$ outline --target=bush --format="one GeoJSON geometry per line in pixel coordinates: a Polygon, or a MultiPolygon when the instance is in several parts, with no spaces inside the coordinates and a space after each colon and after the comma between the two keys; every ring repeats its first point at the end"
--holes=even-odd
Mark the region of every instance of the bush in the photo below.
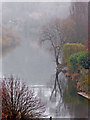
{"type": "Polygon", "coordinates": [[[89,79],[90,75],[89,76],[88,70],[84,69],[82,69],[80,73],[80,77],[79,77],[77,85],[78,91],[80,91],[80,90],[87,93],[90,91],[89,89],[90,87],[89,79]]]}
{"type": "Polygon", "coordinates": [[[75,69],[77,62],[78,64],[77,57],[75,55],[71,55],[69,59],[70,61],[70,62],[75,69]]]}
{"type": "Polygon", "coordinates": [[[75,54],[79,52],[86,52],[87,51],[84,45],[83,45],[79,43],[66,43],[63,47],[63,51],[65,62],[67,62],[70,56],[75,54]]]}
{"type": "Polygon", "coordinates": [[[89,69],[90,65],[90,54],[88,53],[86,53],[82,52],[78,57],[77,59],[79,64],[84,68],[87,69],[89,69]]]}
{"type": "Polygon", "coordinates": [[[80,67],[80,66],[77,59],[78,57],[79,55],[80,57],[81,52],[78,53],[70,56],[69,61],[72,67],[71,68],[72,71],[77,72],[80,67]]]}
{"type": "Polygon", "coordinates": [[[81,68],[82,67],[85,69],[89,69],[90,64],[90,60],[89,55],[90,57],[89,53],[81,52],[78,53],[70,56],[69,60],[72,67],[72,70],[76,70],[75,71],[81,68]]]}
{"type": "MultiPolygon", "coordinates": [[[[8,78],[3,78],[2,81],[2,85],[1,83],[2,89],[2,114],[3,116],[1,117],[9,116],[10,120],[20,120],[18,119],[26,120],[32,118],[37,118],[42,117],[44,116],[45,108],[45,107],[41,102],[35,95],[33,91],[28,88],[25,83],[21,83],[19,79],[17,78],[13,78],[15,77],[11,76],[8,78]]],[[[4,120],[4,119],[5,118],[1,119],[4,120]]]]}

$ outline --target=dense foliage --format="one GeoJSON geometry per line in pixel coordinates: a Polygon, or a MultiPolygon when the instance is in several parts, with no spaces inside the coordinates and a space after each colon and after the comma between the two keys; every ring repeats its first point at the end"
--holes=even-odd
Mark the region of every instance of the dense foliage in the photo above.
{"type": "Polygon", "coordinates": [[[77,68],[77,63],[78,63],[76,55],[71,55],[69,59],[69,60],[71,64],[73,70],[74,69],[75,72],[77,68]]]}
{"type": "Polygon", "coordinates": [[[72,80],[76,83],[76,87],[78,91],[82,91],[88,93],[89,93],[89,89],[88,89],[90,86],[89,82],[88,79],[89,81],[89,76],[88,71],[90,67],[90,54],[86,52],[79,52],[75,54],[70,56],[69,61],[71,66],[70,69],[71,70],[70,73],[74,73],[72,75],[72,80]]]}
{"type": "Polygon", "coordinates": [[[71,64],[74,68],[78,67],[80,64],[83,68],[88,69],[89,69],[90,65],[90,56],[89,58],[90,54],[89,53],[81,52],[78,53],[74,55],[71,55],[69,59],[71,64]],[[78,65],[78,66],[77,67],[77,65],[78,65]]]}
{"type": "Polygon", "coordinates": [[[66,43],[65,45],[64,43],[63,50],[63,51],[65,62],[69,59],[70,56],[75,54],[76,53],[84,51],[86,51],[86,49],[84,45],[80,43],[66,43]]]}
{"type": "Polygon", "coordinates": [[[89,69],[90,65],[90,54],[88,53],[81,53],[78,57],[77,59],[79,64],[84,68],[87,69],[89,69]]]}

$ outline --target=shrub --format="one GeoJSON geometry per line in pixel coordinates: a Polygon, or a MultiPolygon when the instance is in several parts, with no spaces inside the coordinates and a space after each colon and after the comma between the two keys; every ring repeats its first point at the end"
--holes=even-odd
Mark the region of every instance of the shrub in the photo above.
{"type": "MultiPolygon", "coordinates": [[[[38,118],[43,116],[45,111],[45,105],[43,105],[39,99],[35,96],[34,92],[27,87],[25,83],[21,83],[19,79],[17,78],[13,78],[15,77],[11,76],[8,78],[3,78],[2,81],[2,85],[1,83],[2,89],[2,115],[4,114],[5,116],[9,116],[10,118],[10,120],[19,120],[20,117],[22,120],[26,120],[32,118],[38,118]]],[[[5,118],[1,119],[4,120],[4,119],[5,118]]]]}
{"type": "Polygon", "coordinates": [[[82,66],[84,69],[89,69],[90,64],[90,60],[89,55],[90,57],[89,53],[81,52],[79,52],[75,54],[70,56],[69,60],[72,67],[71,68],[73,72],[73,70],[76,71],[78,70],[81,69],[82,66]]]}
{"type": "Polygon", "coordinates": [[[86,53],[82,52],[78,57],[77,59],[79,64],[84,68],[87,69],[89,69],[90,65],[90,54],[88,53],[86,53]]]}
{"type": "Polygon", "coordinates": [[[67,62],[70,56],[75,54],[79,52],[83,52],[87,51],[84,45],[83,45],[79,43],[66,43],[65,45],[64,43],[63,50],[63,51],[65,62],[67,62]]]}
{"type": "Polygon", "coordinates": [[[80,73],[80,76],[78,80],[79,84],[79,86],[77,83],[77,87],[79,91],[80,90],[87,93],[90,91],[89,88],[90,88],[89,79],[90,75],[88,74],[88,70],[84,69],[82,69],[80,73]]]}
{"type": "Polygon", "coordinates": [[[69,59],[70,65],[71,63],[71,67],[72,73],[73,71],[76,72],[80,69],[80,66],[77,59],[78,57],[79,55],[80,57],[81,52],[79,52],[75,54],[70,56],[69,59]]]}
{"type": "Polygon", "coordinates": [[[77,57],[75,55],[71,55],[69,59],[70,62],[74,70],[76,70],[77,66],[76,64],[79,63],[77,61],[77,57]]]}

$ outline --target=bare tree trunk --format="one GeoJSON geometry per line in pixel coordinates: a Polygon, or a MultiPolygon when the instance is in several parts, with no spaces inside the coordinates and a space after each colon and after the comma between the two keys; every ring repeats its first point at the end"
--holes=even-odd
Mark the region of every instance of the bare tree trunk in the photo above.
{"type": "Polygon", "coordinates": [[[56,66],[57,64],[56,71],[55,80],[54,87],[51,94],[50,99],[50,101],[55,90],[55,98],[56,96],[57,91],[56,86],[58,85],[59,90],[61,98],[62,96],[62,92],[60,83],[58,79],[59,74],[58,69],[57,69],[59,64],[58,57],[57,55],[56,58],[56,66]]]}
{"type": "Polygon", "coordinates": [[[60,83],[58,79],[58,76],[59,74],[57,70],[56,75],[56,79],[58,86],[61,97],[62,97],[62,92],[60,83]]]}
{"type": "Polygon", "coordinates": [[[13,110],[13,79],[11,75],[11,98],[12,108],[12,112],[13,110]]]}
{"type": "Polygon", "coordinates": [[[56,77],[55,79],[54,87],[51,93],[50,99],[50,101],[55,90],[55,98],[56,96],[56,77]]]}

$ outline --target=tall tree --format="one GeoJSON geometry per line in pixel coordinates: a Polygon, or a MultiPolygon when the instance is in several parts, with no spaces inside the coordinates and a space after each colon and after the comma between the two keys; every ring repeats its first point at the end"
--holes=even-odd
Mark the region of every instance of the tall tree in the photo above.
{"type": "Polygon", "coordinates": [[[62,21],[61,20],[57,20],[51,23],[46,26],[43,27],[41,33],[40,42],[42,43],[47,41],[49,45],[50,50],[52,50],[53,51],[56,65],[56,71],[55,80],[54,87],[52,91],[51,96],[51,98],[50,96],[51,99],[54,92],[56,97],[56,88],[58,85],[58,88],[60,92],[60,96],[62,96],[62,92],[60,82],[58,79],[58,76],[60,72],[59,66],[61,62],[62,56],[62,47],[64,43],[63,36],[62,37],[60,32],[62,31],[60,31],[62,27],[62,23],[61,25],[62,21]]]}

